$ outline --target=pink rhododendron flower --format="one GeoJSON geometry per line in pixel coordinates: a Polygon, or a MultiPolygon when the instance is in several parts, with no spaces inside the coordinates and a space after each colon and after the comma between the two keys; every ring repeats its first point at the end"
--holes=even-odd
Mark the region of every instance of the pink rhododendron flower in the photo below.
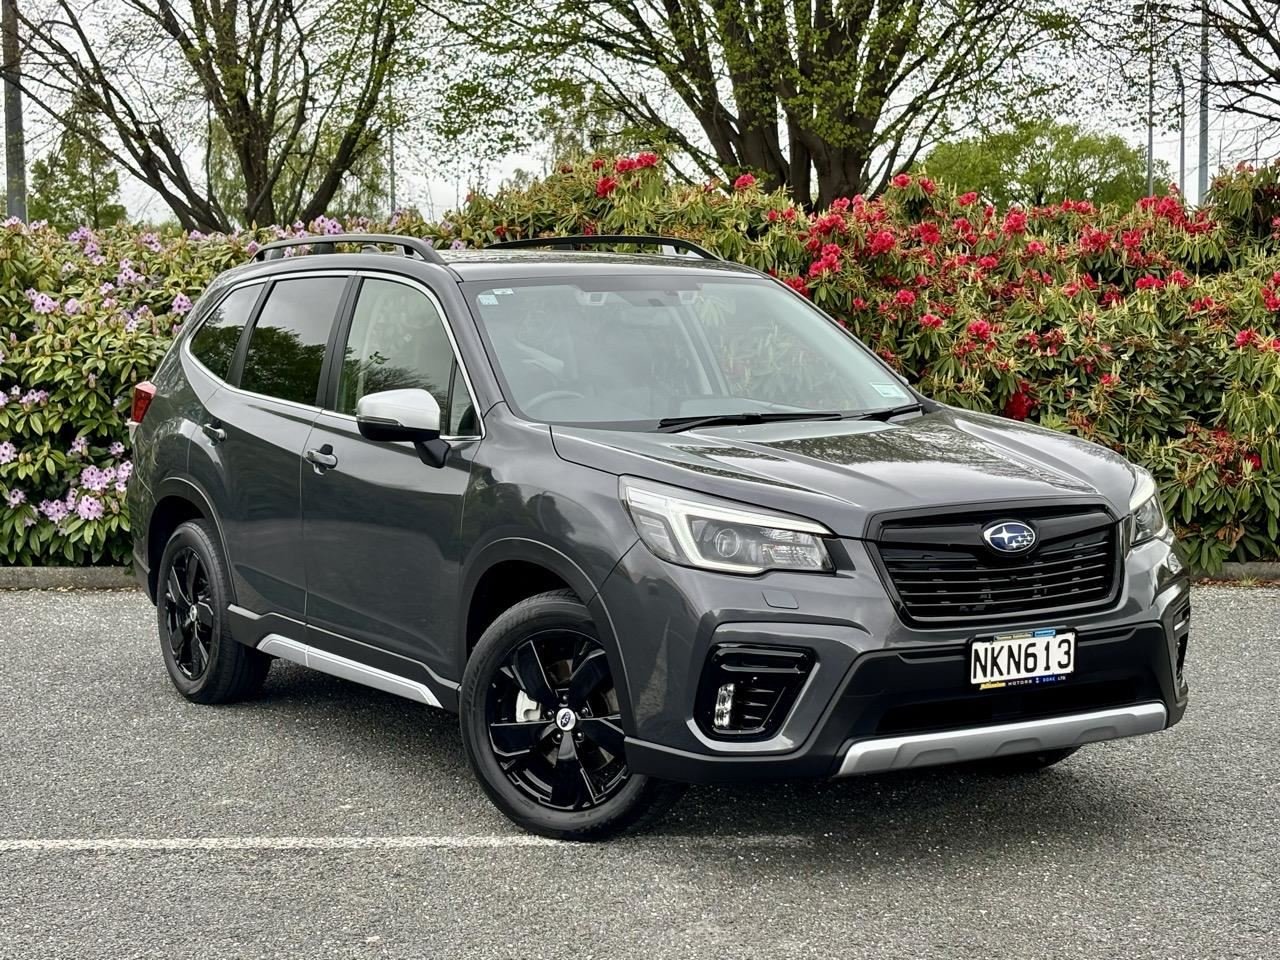
{"type": "Polygon", "coordinates": [[[101,501],[94,497],[90,496],[81,497],[75,507],[78,516],[86,521],[93,520],[100,518],[104,515],[104,510],[101,501]]]}

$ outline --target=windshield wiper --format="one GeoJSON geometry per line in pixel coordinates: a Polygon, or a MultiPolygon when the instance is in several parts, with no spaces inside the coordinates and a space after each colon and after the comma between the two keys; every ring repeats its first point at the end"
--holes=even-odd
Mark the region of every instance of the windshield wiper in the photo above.
{"type": "Polygon", "coordinates": [[[913,402],[895,407],[871,411],[856,415],[851,419],[862,420],[888,420],[900,415],[924,410],[919,402],[913,402]]]}
{"type": "Polygon", "coordinates": [[[841,413],[813,411],[811,412],[747,412],[667,418],[659,420],[657,428],[658,432],[679,432],[704,426],[723,425],[744,425],[791,421],[818,420],[836,420],[843,419],[841,413]]]}

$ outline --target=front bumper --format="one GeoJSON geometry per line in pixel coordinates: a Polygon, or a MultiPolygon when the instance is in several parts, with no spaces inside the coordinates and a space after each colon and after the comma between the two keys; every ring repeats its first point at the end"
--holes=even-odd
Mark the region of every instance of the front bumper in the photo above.
{"type": "Polygon", "coordinates": [[[899,769],[1071,746],[1160,730],[1179,721],[1187,704],[1187,687],[1180,673],[1188,632],[1189,578],[1166,543],[1138,547],[1127,557],[1122,592],[1110,608],[1061,623],[1034,619],[995,627],[1000,632],[1045,626],[1077,631],[1077,671],[1058,684],[979,691],[968,683],[967,652],[970,639],[995,631],[979,627],[921,628],[903,624],[871,564],[860,558],[858,541],[843,541],[852,563],[833,577],[779,573],[743,578],[671,567],[637,546],[621,561],[596,600],[613,628],[624,683],[620,685],[633,726],[627,741],[628,763],[635,772],[686,782],[833,776],[899,769]],[[714,646],[725,642],[800,647],[814,651],[817,663],[780,729],[768,739],[746,742],[713,737],[695,720],[694,702],[703,665],[714,646]]]}

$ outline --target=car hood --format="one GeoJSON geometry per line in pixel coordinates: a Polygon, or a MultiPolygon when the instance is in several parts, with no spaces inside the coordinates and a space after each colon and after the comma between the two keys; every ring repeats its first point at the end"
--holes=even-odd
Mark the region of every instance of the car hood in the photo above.
{"type": "Polygon", "coordinates": [[[1115,452],[1072,436],[998,417],[941,406],[934,412],[893,423],[870,421],[807,421],[758,425],[710,427],[678,433],[640,432],[557,425],[551,429],[557,453],[565,460],[620,475],[631,475],[812,518],[841,536],[863,537],[870,517],[882,512],[996,504],[1016,508],[1016,502],[1070,499],[1103,502],[1118,516],[1126,515],[1135,480],[1134,468],[1115,452]]]}

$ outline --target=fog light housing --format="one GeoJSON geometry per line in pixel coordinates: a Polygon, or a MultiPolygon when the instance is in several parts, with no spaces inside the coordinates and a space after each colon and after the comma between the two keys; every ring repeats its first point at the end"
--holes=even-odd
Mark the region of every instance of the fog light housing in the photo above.
{"type": "Polygon", "coordinates": [[[729,682],[720,686],[717,692],[714,710],[713,725],[717,730],[728,730],[731,726],[733,702],[736,689],[736,683],[729,682]]]}
{"type": "Polygon", "coordinates": [[[702,674],[695,710],[697,722],[704,732],[717,739],[764,740],[776,734],[787,717],[816,661],[813,651],[806,648],[770,647],[726,642],[712,649],[702,674]]]}

